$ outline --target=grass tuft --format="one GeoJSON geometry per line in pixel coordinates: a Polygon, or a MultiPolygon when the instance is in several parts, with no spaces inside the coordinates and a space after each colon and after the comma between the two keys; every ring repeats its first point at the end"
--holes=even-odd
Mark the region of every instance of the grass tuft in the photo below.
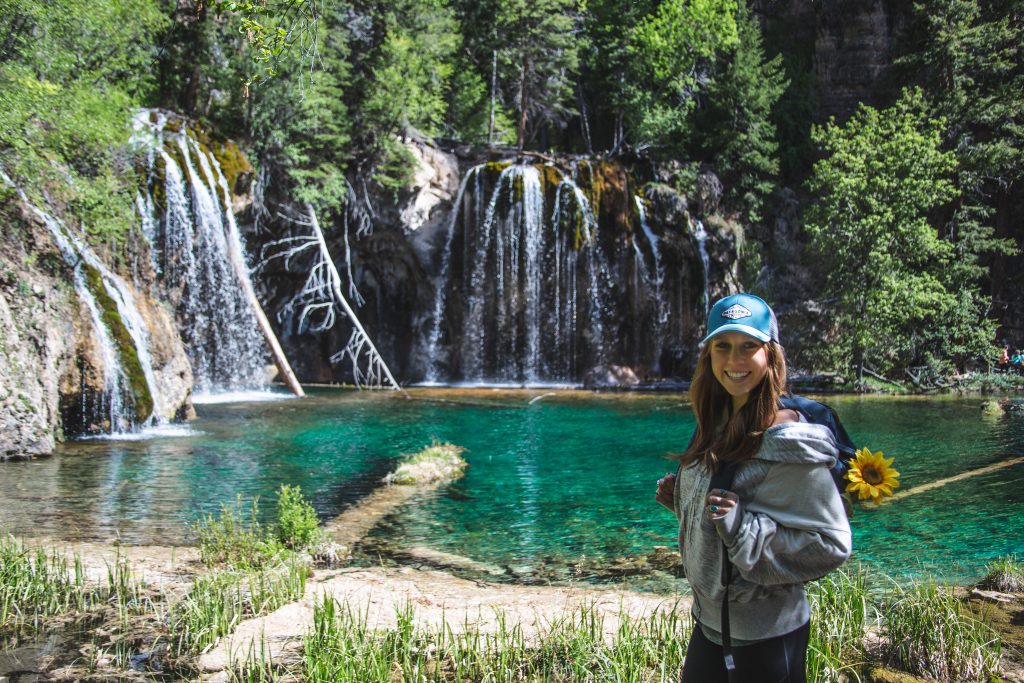
{"type": "Polygon", "coordinates": [[[617,631],[607,637],[603,616],[590,605],[550,625],[538,638],[528,638],[520,624],[510,624],[503,613],[496,614],[496,629],[484,631],[468,622],[458,634],[447,621],[434,631],[415,628],[412,607],[408,604],[396,608],[396,628],[381,630],[369,629],[366,612],[359,612],[328,597],[314,606],[314,629],[305,642],[304,675],[308,683],[348,680],[389,682],[396,680],[419,681],[612,681],[628,683],[677,681],[691,624],[688,615],[675,609],[641,618],[631,617],[623,611],[617,631]]]}
{"type": "Polygon", "coordinates": [[[808,596],[812,609],[811,628],[807,657],[807,679],[823,683],[837,682],[844,679],[860,680],[857,672],[865,660],[863,639],[870,611],[865,575],[861,567],[853,570],[844,567],[810,584],[808,588],[808,596]]]}
{"type": "Polygon", "coordinates": [[[894,600],[886,606],[882,620],[883,631],[886,637],[882,656],[903,671],[935,680],[987,680],[998,673],[1001,654],[1001,641],[993,630],[969,614],[965,614],[963,603],[949,590],[934,583],[923,583],[906,590],[897,589],[894,600]]]}
{"type": "Polygon", "coordinates": [[[1024,592],[1024,563],[1020,562],[1014,554],[1010,556],[1001,557],[988,564],[986,568],[987,574],[980,584],[983,588],[1003,592],[1024,592]]]}
{"type": "Polygon", "coordinates": [[[462,476],[468,464],[461,456],[465,449],[456,445],[435,441],[432,445],[402,461],[396,470],[385,478],[385,483],[400,485],[420,485],[453,480],[462,476]]]}
{"type": "Polygon", "coordinates": [[[277,568],[242,571],[231,569],[219,570],[197,578],[190,594],[171,609],[171,631],[178,655],[197,654],[207,651],[219,638],[232,632],[243,619],[267,614],[290,602],[297,600],[303,595],[309,569],[300,559],[292,557],[288,564],[277,568]]]}

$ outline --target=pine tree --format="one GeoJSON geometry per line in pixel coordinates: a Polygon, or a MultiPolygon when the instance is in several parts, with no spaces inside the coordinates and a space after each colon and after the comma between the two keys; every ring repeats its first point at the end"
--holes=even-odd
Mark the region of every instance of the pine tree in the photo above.
{"type": "Polygon", "coordinates": [[[1007,255],[1015,249],[1009,238],[1016,213],[1024,206],[1024,3],[1020,0],[998,0],[989,3],[976,0],[925,0],[915,5],[915,21],[910,34],[908,54],[897,62],[926,90],[931,117],[945,119],[944,146],[955,152],[961,166],[956,181],[963,197],[945,225],[945,233],[957,244],[960,255],[953,267],[964,271],[964,278],[977,278],[987,273],[986,261],[991,262],[991,293],[1001,309],[1014,292],[1024,285],[1024,277],[1008,272],[1007,255]]]}
{"type": "Polygon", "coordinates": [[[734,48],[723,55],[711,79],[701,92],[701,107],[695,117],[695,126],[702,134],[696,138],[700,157],[710,160],[727,187],[726,197],[737,207],[747,222],[759,222],[764,201],[774,190],[779,168],[776,132],[772,117],[773,109],[787,85],[783,72],[781,57],[765,60],[759,21],[745,8],[741,8],[737,21],[738,41],[734,48]]]}

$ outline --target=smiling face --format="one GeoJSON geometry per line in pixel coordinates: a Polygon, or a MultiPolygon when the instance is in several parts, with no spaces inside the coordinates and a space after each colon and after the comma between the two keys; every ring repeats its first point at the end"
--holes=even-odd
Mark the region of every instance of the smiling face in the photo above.
{"type": "Polygon", "coordinates": [[[732,396],[734,412],[746,403],[751,391],[764,379],[768,368],[767,344],[741,332],[730,331],[719,334],[708,341],[712,373],[721,385],[732,396]]]}

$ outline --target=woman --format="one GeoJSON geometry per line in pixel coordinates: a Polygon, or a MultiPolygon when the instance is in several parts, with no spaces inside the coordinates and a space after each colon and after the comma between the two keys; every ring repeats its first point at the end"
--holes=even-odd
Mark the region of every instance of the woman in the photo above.
{"type": "Polygon", "coordinates": [[[679,520],[679,546],[685,573],[692,589],[695,625],[681,674],[681,682],[803,683],[809,631],[809,609],[804,584],[840,566],[852,552],[849,522],[829,470],[838,452],[831,432],[824,426],[808,423],[796,412],[778,407],[786,382],[786,367],[775,315],[763,299],[744,293],[721,298],[712,308],[690,391],[697,427],[689,448],[681,455],[678,473],[659,480],[656,500],[672,510],[679,520]],[[729,489],[710,487],[713,474],[735,468],[729,489]],[[723,630],[728,634],[731,647],[723,646],[723,630]],[[727,670],[726,655],[731,655],[732,670],[727,670]]]}

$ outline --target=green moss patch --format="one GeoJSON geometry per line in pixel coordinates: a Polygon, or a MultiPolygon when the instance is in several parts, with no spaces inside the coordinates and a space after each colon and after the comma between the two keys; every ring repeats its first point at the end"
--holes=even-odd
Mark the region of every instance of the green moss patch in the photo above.
{"type": "Polygon", "coordinates": [[[134,342],[119,313],[116,304],[107,291],[99,271],[88,264],[83,264],[86,274],[87,285],[100,307],[102,319],[114,341],[122,367],[128,379],[135,417],[138,422],[144,422],[152,415],[154,404],[134,342]]]}
{"type": "Polygon", "coordinates": [[[424,485],[455,480],[462,476],[468,464],[460,455],[466,450],[462,447],[448,443],[435,442],[430,446],[417,453],[405,458],[394,472],[385,477],[385,483],[399,485],[424,485]]]}

